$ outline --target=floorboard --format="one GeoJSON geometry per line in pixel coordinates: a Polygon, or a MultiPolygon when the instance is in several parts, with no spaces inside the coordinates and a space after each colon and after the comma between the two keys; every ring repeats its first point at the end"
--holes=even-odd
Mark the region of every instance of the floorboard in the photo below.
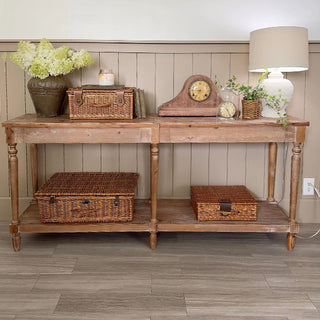
{"type": "MultiPolygon", "coordinates": [[[[257,233],[159,232],[157,248],[153,251],[149,248],[148,233],[123,232],[119,233],[23,233],[21,251],[13,252],[7,223],[0,222],[0,320],[96,320],[101,319],[124,320],[210,320],[311,320],[320,319],[320,235],[308,240],[297,239],[295,249],[289,253],[286,247],[286,233],[257,233]]],[[[320,225],[301,225],[300,236],[307,236],[316,230],[320,225]]]]}

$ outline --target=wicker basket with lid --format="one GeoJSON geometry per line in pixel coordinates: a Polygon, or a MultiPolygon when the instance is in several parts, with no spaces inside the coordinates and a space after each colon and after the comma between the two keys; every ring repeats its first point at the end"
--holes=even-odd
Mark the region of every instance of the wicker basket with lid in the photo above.
{"type": "Polygon", "coordinates": [[[191,186],[191,203],[197,218],[199,221],[220,220],[232,220],[255,221],[257,218],[257,203],[245,186],[191,186]]]}
{"type": "Polygon", "coordinates": [[[105,88],[108,86],[94,86],[88,85],[77,88],[69,88],[67,91],[69,103],[69,115],[70,119],[74,119],[97,120],[101,119],[112,120],[120,120],[133,119],[133,106],[134,88],[126,88],[122,86],[116,86],[105,88]]]}
{"type": "Polygon", "coordinates": [[[135,173],[121,173],[117,172],[113,173],[89,172],[68,172],[64,173],[56,173],[45,183],[35,195],[38,202],[41,223],[69,223],[108,222],[123,222],[132,221],[133,216],[134,196],[139,174],[135,173]]]}

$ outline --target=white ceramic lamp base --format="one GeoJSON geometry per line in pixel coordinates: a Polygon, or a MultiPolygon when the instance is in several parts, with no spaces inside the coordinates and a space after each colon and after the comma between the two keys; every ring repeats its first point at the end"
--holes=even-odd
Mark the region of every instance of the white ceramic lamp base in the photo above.
{"type": "Polygon", "coordinates": [[[286,117],[286,108],[291,100],[293,95],[294,88],[292,83],[287,79],[283,78],[283,74],[280,71],[276,70],[269,73],[268,79],[264,80],[262,84],[264,88],[266,93],[271,96],[276,96],[286,101],[280,103],[279,110],[275,110],[266,105],[266,101],[262,99],[262,111],[261,113],[262,117],[268,117],[275,118],[286,117]]]}

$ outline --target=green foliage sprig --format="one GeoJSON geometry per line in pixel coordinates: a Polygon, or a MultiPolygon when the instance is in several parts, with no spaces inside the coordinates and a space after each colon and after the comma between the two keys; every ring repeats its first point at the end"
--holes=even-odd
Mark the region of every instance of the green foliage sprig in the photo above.
{"type": "Polygon", "coordinates": [[[87,66],[93,62],[92,56],[85,50],[76,51],[67,46],[63,46],[59,48],[54,48],[52,44],[45,38],[40,41],[38,45],[33,44],[28,41],[20,41],[18,45],[18,50],[10,55],[10,60],[16,64],[24,70],[32,77],[36,77],[42,79],[52,76],[64,75],[69,73],[76,69],[78,69],[87,66]]]}
{"type": "MultiPolygon", "coordinates": [[[[277,96],[273,95],[267,95],[264,99],[266,106],[275,111],[280,117],[281,106],[284,104],[288,104],[288,100],[284,98],[281,97],[281,89],[278,90],[278,94],[277,96]]],[[[284,116],[279,119],[277,119],[277,123],[282,123],[285,127],[288,125],[289,119],[287,116],[286,112],[284,115],[284,116]]]]}
{"type": "Polygon", "coordinates": [[[236,82],[236,78],[233,74],[232,78],[227,80],[226,86],[227,88],[232,90],[235,94],[242,95],[244,100],[258,100],[262,98],[265,98],[266,94],[262,85],[262,80],[263,82],[264,76],[268,73],[267,71],[264,73],[259,77],[258,84],[255,86],[240,84],[236,82]]]}

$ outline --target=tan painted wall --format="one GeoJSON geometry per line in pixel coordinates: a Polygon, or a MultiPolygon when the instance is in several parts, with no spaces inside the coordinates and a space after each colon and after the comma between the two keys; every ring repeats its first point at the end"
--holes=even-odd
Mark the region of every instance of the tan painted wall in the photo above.
{"type": "MultiPolygon", "coordinates": [[[[112,68],[119,82],[128,86],[136,86],[145,90],[148,113],[156,113],[158,106],[174,97],[180,90],[186,78],[193,74],[204,74],[212,78],[216,75],[223,81],[235,74],[240,81],[254,83],[259,75],[248,72],[248,43],[242,43],[117,43],[93,42],[65,42],[75,49],[85,48],[94,56],[95,63],[89,67],[69,75],[70,86],[97,83],[97,76],[100,66],[112,68]]],[[[199,144],[170,145],[163,144],[160,149],[160,165],[159,198],[189,198],[189,184],[245,184],[260,200],[267,197],[267,162],[268,150],[265,144],[199,144]]],[[[40,171],[40,184],[56,171],[138,171],[141,175],[137,196],[141,198],[149,198],[149,147],[144,145],[103,145],[99,144],[85,145],[39,145],[40,171]]],[[[318,105],[318,94],[320,83],[320,44],[315,43],[310,45],[310,70],[306,72],[288,74],[288,78],[295,84],[295,92],[293,100],[288,108],[289,114],[310,120],[311,126],[307,132],[307,141],[305,145],[302,164],[302,177],[315,177],[318,185],[320,176],[320,150],[319,146],[320,126],[320,109],[318,105]]],[[[34,109],[26,85],[29,77],[20,69],[9,61],[5,62],[0,58],[0,122],[25,113],[33,113],[34,109]]],[[[288,208],[290,154],[292,147],[279,144],[276,184],[276,199],[280,201],[283,197],[282,206],[288,208]]],[[[10,219],[10,203],[8,183],[7,157],[4,130],[0,130],[0,202],[0,220],[10,219]]],[[[31,196],[32,191],[30,174],[29,151],[27,145],[18,145],[19,169],[19,188],[23,208],[31,196]]],[[[300,192],[297,217],[299,222],[320,222],[320,201],[314,197],[302,197],[300,192]]],[[[0,52],[8,52],[16,50],[17,42],[0,42],[0,52]]]]}

